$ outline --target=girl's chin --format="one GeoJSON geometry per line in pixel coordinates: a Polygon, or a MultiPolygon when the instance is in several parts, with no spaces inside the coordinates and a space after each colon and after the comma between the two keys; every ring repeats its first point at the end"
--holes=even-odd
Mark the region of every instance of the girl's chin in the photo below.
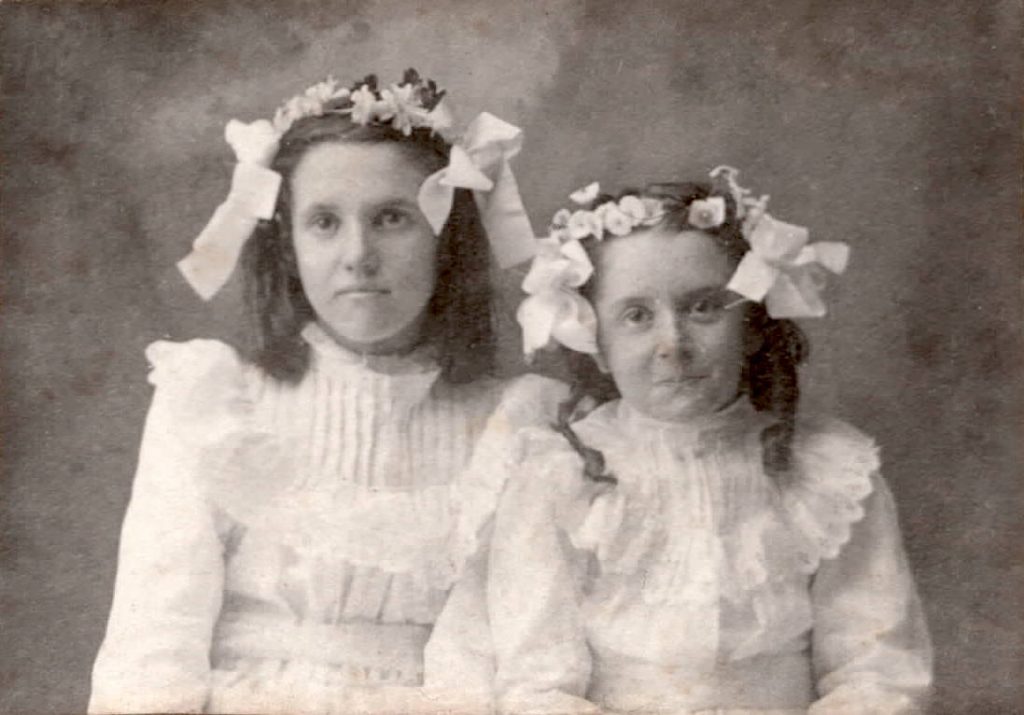
{"type": "Polygon", "coordinates": [[[650,401],[641,411],[656,419],[668,422],[686,422],[709,418],[731,405],[735,402],[735,396],[720,400],[717,396],[690,396],[678,393],[673,397],[667,397],[650,401]]]}
{"type": "Polygon", "coordinates": [[[383,326],[379,323],[373,324],[348,322],[334,325],[320,321],[326,332],[342,347],[353,352],[369,354],[398,354],[410,351],[418,345],[423,336],[418,322],[405,326],[383,326]]]}

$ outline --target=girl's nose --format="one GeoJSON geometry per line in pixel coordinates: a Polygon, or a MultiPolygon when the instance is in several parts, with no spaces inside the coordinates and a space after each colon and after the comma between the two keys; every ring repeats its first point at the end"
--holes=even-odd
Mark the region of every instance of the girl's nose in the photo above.
{"type": "Polygon", "coordinates": [[[379,257],[365,228],[360,222],[351,222],[346,228],[342,237],[341,258],[345,270],[359,275],[372,276],[378,272],[380,265],[379,257]]]}
{"type": "Polygon", "coordinates": [[[666,319],[661,326],[656,347],[656,354],[659,359],[666,360],[676,360],[682,362],[688,362],[694,355],[694,345],[687,326],[682,319],[666,319]]]}

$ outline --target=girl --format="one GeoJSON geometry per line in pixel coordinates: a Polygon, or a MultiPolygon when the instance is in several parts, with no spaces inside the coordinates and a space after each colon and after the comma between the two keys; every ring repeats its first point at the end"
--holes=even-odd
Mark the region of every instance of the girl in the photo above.
{"type": "MultiPolygon", "coordinates": [[[[443,139],[450,122],[436,87],[410,70],[399,84],[380,89],[372,76],[348,90],[329,79],[283,105],[272,122],[229,123],[226,134],[239,159],[231,192],[180,267],[204,299],[215,294],[241,257],[257,340],[248,360],[221,342],[155,343],[147,351],[157,392],[147,421],[133,493],[124,524],[112,612],[93,675],[91,712],[410,712],[439,705],[420,696],[425,646],[454,582],[477,578],[470,563],[502,487],[497,468],[504,433],[535,420],[549,421],[563,393],[555,382],[529,377],[504,386],[488,378],[494,351],[486,239],[506,266],[530,256],[534,240],[507,163],[521,143],[519,130],[486,113],[476,119],[456,146],[443,139]]],[[[458,663],[455,646],[439,651],[458,663]]],[[[434,636],[447,643],[441,626],[434,636]]]]}
{"type": "Polygon", "coordinates": [[[881,476],[873,440],[843,422],[798,413],[797,367],[806,352],[805,339],[790,318],[824,314],[819,292],[822,268],[841,273],[847,260],[845,244],[807,244],[807,230],[775,220],[735,180],[735,170],[724,167],[712,172],[713,184],[658,185],[617,198],[598,196],[596,184],[573,196],[587,208],[560,212],[523,285],[529,295],[519,312],[528,351],[554,340],[584,354],[570,400],[563,406],[556,430],[524,429],[517,477],[510,482],[498,512],[490,561],[490,607],[497,658],[497,691],[504,709],[514,712],[672,712],[897,713],[919,709],[930,684],[930,641],[901,541],[892,497],[881,476]],[[606,401],[578,422],[570,422],[574,406],[585,394],[606,401]]]}

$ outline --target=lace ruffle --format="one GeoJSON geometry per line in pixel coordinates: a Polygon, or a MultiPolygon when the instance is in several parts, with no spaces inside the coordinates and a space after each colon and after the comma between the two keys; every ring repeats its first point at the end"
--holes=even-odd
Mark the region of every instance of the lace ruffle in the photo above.
{"type": "MultiPolygon", "coordinates": [[[[641,591],[647,603],[694,606],[722,598],[736,605],[749,604],[761,628],[798,632],[809,625],[810,615],[793,596],[794,580],[814,573],[822,559],[835,558],[849,539],[852,526],[864,516],[863,500],[873,491],[872,476],[880,466],[874,441],[846,424],[835,420],[818,423],[803,422],[794,443],[795,469],[782,487],[766,481],[764,492],[738,497],[737,514],[716,515],[731,527],[718,529],[703,522],[698,513],[692,519],[667,521],[659,480],[681,478],[678,465],[656,463],[647,468],[630,470],[635,477],[596,494],[576,508],[565,508],[563,523],[574,546],[596,554],[604,572],[628,577],[643,573],[641,591]]],[[[649,464],[656,452],[621,435],[602,449],[613,465],[649,464]]],[[[758,434],[753,430],[742,443],[716,443],[744,453],[742,459],[726,462],[731,468],[755,470],[761,480],[769,480],[761,468],[758,434]]],[[[531,465],[557,482],[553,469],[565,468],[556,455],[571,450],[565,442],[547,440],[547,449],[530,454],[531,465]]],[[[686,479],[717,479],[723,477],[710,468],[710,454],[694,457],[704,465],[685,474],[686,479]]],[[[613,434],[602,425],[587,432],[613,434]]],[[[741,644],[735,656],[747,649],[741,644]]]]}
{"type": "Polygon", "coordinates": [[[181,344],[160,342],[146,350],[154,368],[150,379],[171,404],[174,427],[198,453],[204,480],[200,486],[214,505],[235,523],[274,534],[283,544],[310,555],[321,554],[354,567],[371,568],[408,577],[405,588],[446,590],[458,579],[466,563],[479,550],[481,534],[494,512],[509,471],[513,437],[521,427],[548,421],[565,391],[559,382],[529,375],[510,382],[478,440],[469,466],[449,483],[406,489],[383,490],[345,482],[332,482],[327,489],[296,487],[296,467],[287,441],[257,419],[247,369],[230,347],[217,341],[199,340],[181,344]]]}

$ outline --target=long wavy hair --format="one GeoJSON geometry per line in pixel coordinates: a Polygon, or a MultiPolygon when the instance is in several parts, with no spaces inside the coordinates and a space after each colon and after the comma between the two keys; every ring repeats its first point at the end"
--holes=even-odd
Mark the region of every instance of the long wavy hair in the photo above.
{"type": "MultiPolygon", "coordinates": [[[[776,419],[761,435],[763,464],[768,474],[781,475],[791,467],[792,446],[799,400],[798,366],[806,359],[809,349],[807,338],[797,324],[790,320],[771,318],[762,303],[744,303],[744,327],[748,344],[760,346],[748,356],[742,368],[739,388],[741,394],[746,394],[757,411],[771,413],[776,419]]],[[[689,206],[694,201],[722,195],[726,204],[726,219],[719,227],[700,230],[713,239],[735,266],[750,247],[742,233],[734,199],[729,192],[716,191],[710,183],[652,183],[641,191],[627,190],[617,196],[603,195],[593,201],[594,206],[629,195],[659,199],[664,206],[665,216],[660,226],[673,231],[698,230],[688,223],[689,206]]],[[[559,408],[556,427],[584,459],[586,476],[597,481],[614,481],[614,477],[606,472],[604,458],[599,451],[582,443],[571,427],[572,418],[583,399],[588,397],[600,403],[621,397],[611,377],[600,371],[591,356],[567,350],[569,365],[574,376],[570,396],[559,408]]],[[[597,275],[580,288],[581,294],[592,302],[596,281],[601,279],[597,275]]],[[[598,242],[591,237],[581,242],[595,265],[598,242]]]]}
{"type": "MultiPolygon", "coordinates": [[[[316,316],[301,283],[291,231],[291,177],[303,157],[312,147],[330,142],[396,143],[430,174],[446,165],[451,146],[426,128],[415,128],[409,137],[387,125],[359,125],[339,114],[301,118],[282,136],[272,168],[282,176],[282,183],[273,219],[260,222],[244,249],[242,260],[246,307],[251,330],[250,360],[274,377],[285,382],[298,382],[308,369],[310,348],[300,335],[302,328],[316,316]]],[[[428,306],[424,339],[437,345],[442,377],[450,383],[470,382],[493,370],[495,345],[492,297],[489,276],[489,247],[474,199],[469,191],[457,188],[449,218],[437,239],[436,285],[428,306]]]]}

